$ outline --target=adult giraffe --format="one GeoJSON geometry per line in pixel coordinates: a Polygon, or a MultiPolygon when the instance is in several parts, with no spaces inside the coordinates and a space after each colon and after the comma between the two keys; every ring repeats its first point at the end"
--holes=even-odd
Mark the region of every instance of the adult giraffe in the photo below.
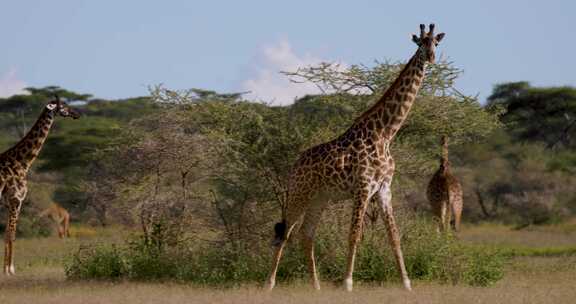
{"type": "Polygon", "coordinates": [[[0,201],[3,201],[8,210],[8,222],[5,233],[5,251],[3,272],[7,275],[15,275],[14,262],[14,254],[13,245],[16,235],[16,227],[22,204],[27,194],[27,174],[32,164],[37,157],[48,135],[56,114],[65,117],[80,118],[78,113],[56,97],[56,98],[47,104],[34,125],[30,130],[17,144],[0,155],[0,201]]]}
{"type": "Polygon", "coordinates": [[[272,268],[267,284],[268,289],[274,288],[276,274],[283,250],[291,232],[301,216],[305,214],[302,226],[304,238],[303,243],[314,288],[320,288],[315,262],[313,245],[316,227],[328,200],[326,196],[337,190],[353,195],[355,200],[349,237],[349,252],[344,280],[345,288],[351,292],[353,285],[353,273],[356,250],[361,236],[364,215],[368,204],[373,195],[377,194],[397,263],[405,288],[411,291],[411,285],[405,268],[398,230],[394,219],[391,201],[391,186],[395,165],[389,149],[391,142],[406,118],[424,78],[426,64],[435,62],[435,48],[444,36],[444,33],[434,35],[434,24],[430,24],[429,33],[425,29],[425,25],[420,24],[420,36],[413,35],[412,40],[419,47],[415,53],[392,84],[377,103],[359,117],[346,132],[334,140],[311,148],[303,152],[293,167],[288,179],[288,194],[282,222],[275,225],[275,249],[272,268]]]}

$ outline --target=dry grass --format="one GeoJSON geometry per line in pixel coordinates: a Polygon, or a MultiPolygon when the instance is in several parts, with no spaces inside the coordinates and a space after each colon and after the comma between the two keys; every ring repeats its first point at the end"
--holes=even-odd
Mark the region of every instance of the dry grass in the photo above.
{"type": "Polygon", "coordinates": [[[561,225],[556,225],[537,227],[531,227],[520,230],[515,230],[507,226],[495,224],[484,224],[472,226],[465,226],[460,236],[461,240],[468,243],[501,246],[514,246],[538,248],[547,247],[561,247],[576,246],[576,223],[569,222],[561,225]]]}
{"type": "MultiPolygon", "coordinates": [[[[492,287],[475,287],[443,285],[418,282],[414,282],[414,292],[406,292],[397,284],[381,286],[369,285],[360,285],[350,294],[326,282],[321,292],[313,292],[306,283],[279,287],[272,292],[264,292],[255,285],[232,289],[208,289],[190,285],[170,283],[100,282],[72,282],[66,280],[61,265],[63,259],[83,242],[119,240],[117,236],[107,235],[103,238],[60,240],[55,238],[39,239],[22,239],[17,242],[17,277],[0,276],[0,303],[123,303],[336,303],[374,303],[378,302],[397,303],[574,303],[576,296],[576,257],[534,257],[516,258],[508,265],[505,278],[492,287]]],[[[512,231],[506,227],[490,225],[489,226],[469,227],[462,233],[461,238],[464,242],[530,246],[557,246],[574,245],[574,233],[559,232],[551,228],[545,228],[541,231],[512,231]]]]}
{"type": "Polygon", "coordinates": [[[374,303],[378,302],[397,303],[572,303],[576,297],[576,258],[567,259],[555,258],[523,258],[514,262],[509,275],[494,287],[480,288],[431,284],[415,284],[413,293],[405,292],[399,285],[377,286],[366,285],[357,287],[351,294],[333,286],[325,286],[321,292],[314,292],[307,285],[281,286],[272,292],[265,292],[253,285],[234,289],[205,289],[188,285],[121,282],[115,283],[91,282],[70,282],[65,280],[62,272],[54,268],[39,268],[26,271],[15,277],[0,279],[0,303],[85,303],[272,303],[374,303]]]}
{"type": "MultiPolygon", "coordinates": [[[[38,238],[17,238],[15,244],[16,270],[19,272],[46,266],[58,266],[60,269],[65,259],[69,257],[74,252],[82,245],[103,242],[123,243],[125,237],[129,232],[113,227],[104,229],[100,228],[89,237],[76,237],[61,239],[56,237],[38,238]]],[[[71,235],[76,230],[76,227],[71,227],[71,235]]],[[[85,230],[89,228],[79,228],[85,230]]]]}

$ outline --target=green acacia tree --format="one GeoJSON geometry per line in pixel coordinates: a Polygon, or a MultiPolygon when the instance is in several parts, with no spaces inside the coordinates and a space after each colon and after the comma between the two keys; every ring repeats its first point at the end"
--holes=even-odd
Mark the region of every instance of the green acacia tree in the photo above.
{"type": "Polygon", "coordinates": [[[500,84],[495,87],[493,92],[488,98],[487,108],[503,110],[501,117],[502,122],[506,125],[509,132],[518,140],[544,143],[549,148],[573,148],[576,144],[574,137],[576,133],[576,88],[570,87],[533,87],[527,82],[514,82],[500,84]]]}
{"type": "MultiPolygon", "coordinates": [[[[246,101],[241,94],[223,94],[202,90],[173,91],[162,87],[153,88],[151,98],[167,110],[181,113],[187,117],[181,127],[202,133],[210,143],[210,166],[204,166],[210,183],[204,190],[209,191],[213,206],[227,229],[226,235],[242,235],[247,238],[259,239],[268,238],[270,225],[284,200],[286,175],[300,152],[314,145],[333,139],[347,129],[354,119],[373,104],[383,91],[395,78],[402,68],[402,64],[378,63],[373,67],[355,66],[344,68],[328,63],[284,73],[295,81],[310,81],[323,88],[326,94],[306,96],[287,106],[274,106],[246,101]]],[[[437,164],[438,144],[441,135],[450,135],[455,145],[479,141],[499,126],[497,116],[484,110],[476,99],[460,94],[454,87],[454,82],[460,71],[448,62],[443,61],[432,66],[407,122],[401,130],[393,146],[398,172],[397,182],[402,183],[402,189],[421,189],[422,178],[427,176],[437,164]]]]}

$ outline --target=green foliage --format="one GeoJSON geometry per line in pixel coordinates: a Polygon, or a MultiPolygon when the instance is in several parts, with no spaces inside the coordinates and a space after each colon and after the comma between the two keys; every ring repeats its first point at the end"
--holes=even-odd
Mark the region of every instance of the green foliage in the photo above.
{"type": "MultiPolygon", "coordinates": [[[[191,282],[203,285],[233,286],[249,282],[263,282],[269,273],[271,250],[262,242],[251,248],[235,247],[230,243],[222,243],[192,247],[180,245],[161,249],[148,243],[142,238],[136,238],[120,250],[116,247],[91,251],[92,256],[85,256],[80,250],[67,268],[67,277],[75,279],[103,278],[102,274],[109,274],[111,280],[120,277],[139,281],[160,280],[170,280],[191,282]]],[[[435,224],[419,216],[415,221],[407,224],[403,237],[404,253],[407,270],[413,280],[432,281],[455,284],[462,283],[475,286],[489,286],[503,277],[503,257],[494,251],[461,246],[450,236],[444,236],[435,232],[435,224]]],[[[395,261],[385,237],[384,231],[376,230],[367,230],[364,235],[364,239],[358,251],[355,278],[360,281],[371,282],[398,282],[399,276],[395,261]]],[[[338,226],[325,228],[318,237],[316,251],[320,275],[323,280],[336,281],[342,278],[345,267],[347,252],[343,235],[338,226]]],[[[300,280],[308,277],[305,259],[300,248],[296,246],[288,246],[278,272],[278,281],[300,280]]]]}
{"type": "Polygon", "coordinates": [[[533,143],[514,143],[510,136],[507,132],[501,131],[493,134],[490,140],[482,144],[474,144],[458,149],[453,154],[461,165],[458,173],[464,187],[465,201],[470,202],[466,207],[465,214],[469,220],[496,220],[517,225],[518,228],[534,225],[552,224],[569,218],[574,212],[572,206],[576,198],[572,190],[575,180],[570,168],[563,165],[569,163],[571,152],[565,151],[551,151],[541,144],[533,143]]]}
{"type": "Polygon", "coordinates": [[[496,252],[491,253],[487,253],[484,251],[478,251],[470,250],[466,267],[467,266],[463,276],[466,283],[473,286],[487,286],[492,285],[503,277],[503,273],[502,269],[504,258],[496,252]]]}
{"type": "Polygon", "coordinates": [[[130,268],[129,277],[136,280],[157,280],[175,278],[177,277],[179,270],[179,262],[184,262],[165,251],[158,248],[142,242],[131,242],[125,258],[128,267],[130,268]]]}
{"type": "MultiPolygon", "coordinates": [[[[21,217],[18,222],[17,231],[17,237],[45,237],[51,235],[53,230],[53,223],[46,221],[47,222],[42,221],[40,224],[34,217],[21,217]]],[[[3,226],[3,221],[0,226],[3,226]]]]}
{"type": "Polygon", "coordinates": [[[77,101],[84,101],[89,99],[93,96],[89,94],[80,94],[61,88],[57,86],[46,86],[48,87],[39,88],[29,87],[24,89],[27,91],[33,96],[41,96],[47,98],[54,98],[57,94],[61,98],[66,100],[77,101]]]}
{"type": "Polygon", "coordinates": [[[501,108],[505,111],[501,117],[502,122],[507,125],[510,133],[521,141],[544,142],[549,149],[558,146],[562,148],[570,148],[574,146],[573,138],[576,133],[576,89],[571,87],[545,87],[539,88],[533,87],[527,82],[502,83],[495,87],[492,95],[488,97],[488,108],[501,108]]]}

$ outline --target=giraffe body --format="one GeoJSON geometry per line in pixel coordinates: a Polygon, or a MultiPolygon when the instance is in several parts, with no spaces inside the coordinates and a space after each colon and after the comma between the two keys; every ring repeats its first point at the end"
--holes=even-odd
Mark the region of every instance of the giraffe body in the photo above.
{"type": "Polygon", "coordinates": [[[276,237],[274,243],[276,247],[273,258],[273,266],[268,282],[268,289],[274,288],[277,268],[286,242],[298,220],[303,216],[303,243],[314,288],[320,289],[313,249],[315,232],[322,213],[330,196],[344,194],[353,197],[354,203],[349,239],[349,253],[344,280],[346,290],[352,290],[353,282],[352,278],[356,249],[360,240],[365,212],[372,197],[376,194],[405,288],[411,290],[410,281],[407,274],[400,245],[400,238],[393,214],[391,202],[391,185],[395,167],[394,161],[390,153],[390,144],[406,118],[423,80],[426,62],[434,62],[434,48],[445,34],[434,36],[432,24],[428,34],[422,24],[420,37],[414,36],[413,40],[419,47],[415,54],[405,66],[398,77],[375,105],[359,117],[345,133],[331,141],[311,148],[303,152],[293,167],[289,176],[287,200],[282,221],[275,226],[276,237]]]}
{"type": "Polygon", "coordinates": [[[78,118],[79,114],[62,102],[58,98],[48,103],[31,129],[17,144],[0,155],[0,200],[8,210],[8,222],[6,226],[4,243],[5,245],[3,271],[5,275],[12,275],[15,273],[14,264],[14,253],[13,246],[16,236],[16,227],[22,205],[28,191],[27,184],[27,174],[32,164],[37,157],[46,139],[53,124],[56,115],[67,117],[78,118]]]}
{"type": "Polygon", "coordinates": [[[54,222],[56,226],[59,238],[70,237],[69,228],[70,219],[70,215],[68,211],[60,205],[56,203],[52,203],[50,206],[39,214],[39,217],[49,216],[54,222]]]}
{"type": "Polygon", "coordinates": [[[459,181],[452,173],[450,169],[450,164],[448,158],[448,139],[444,136],[442,139],[442,155],[439,168],[435,173],[429,183],[427,191],[427,196],[431,206],[433,214],[439,219],[439,231],[449,231],[451,223],[455,232],[459,231],[462,211],[463,207],[463,197],[462,188],[459,181]]]}

